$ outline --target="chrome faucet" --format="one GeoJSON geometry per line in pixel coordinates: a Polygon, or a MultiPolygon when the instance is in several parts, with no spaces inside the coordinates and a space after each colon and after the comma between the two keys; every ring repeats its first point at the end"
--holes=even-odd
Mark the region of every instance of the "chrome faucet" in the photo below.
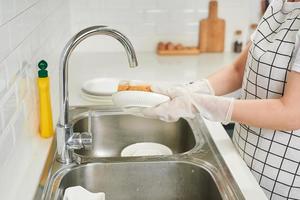
{"type": "Polygon", "coordinates": [[[61,56],[60,65],[60,84],[60,116],[59,121],[56,128],[57,146],[58,161],[67,164],[72,162],[72,154],[74,149],[79,149],[92,146],[92,136],[88,133],[73,133],[72,125],[69,121],[69,105],[68,82],[68,66],[69,58],[71,54],[78,44],[87,38],[94,35],[107,35],[112,37],[118,40],[123,46],[127,54],[129,65],[131,67],[136,67],[138,64],[135,52],[133,47],[128,38],[121,33],[113,29],[111,29],[105,26],[92,26],[81,31],[71,38],[64,48],[61,56]]]}

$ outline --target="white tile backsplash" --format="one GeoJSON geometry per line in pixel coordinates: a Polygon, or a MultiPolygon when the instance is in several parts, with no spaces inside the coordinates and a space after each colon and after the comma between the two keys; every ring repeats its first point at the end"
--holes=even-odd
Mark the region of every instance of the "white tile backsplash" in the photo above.
{"type": "MultiPolygon", "coordinates": [[[[172,41],[195,46],[198,44],[198,39],[199,21],[208,16],[208,6],[209,0],[116,0],[89,0],[88,2],[83,0],[70,1],[72,34],[88,26],[105,24],[117,29],[127,35],[138,51],[155,51],[156,45],[159,41],[172,41]]],[[[231,51],[233,39],[233,35],[236,30],[243,30],[244,37],[248,36],[248,30],[251,23],[256,23],[259,19],[259,4],[260,0],[219,0],[219,17],[226,20],[226,38],[225,47],[226,51],[231,51]]],[[[100,43],[95,38],[93,42],[85,42],[76,50],[85,52],[94,51],[119,51],[121,50],[112,43],[100,43]],[[97,45],[91,45],[91,43],[99,43],[97,45]]]]}
{"type": "Polygon", "coordinates": [[[153,9],[157,8],[157,2],[153,0],[132,0],[133,11],[134,10],[142,10],[153,9]]]}
{"type": "MultiPolygon", "coordinates": [[[[209,0],[114,0],[89,0],[88,3],[84,0],[70,1],[72,34],[88,26],[97,24],[100,25],[105,24],[117,29],[127,35],[138,51],[155,51],[156,45],[159,41],[171,41],[196,46],[198,42],[199,21],[208,16],[208,6],[209,0]]],[[[219,16],[226,20],[226,32],[225,51],[232,51],[233,35],[236,29],[243,30],[243,34],[246,42],[250,23],[256,23],[259,19],[259,0],[219,0],[219,16]]],[[[106,41],[98,45],[88,42],[83,42],[77,50],[86,52],[95,51],[120,51],[120,49],[113,44],[106,41]]]]}
{"type": "Polygon", "coordinates": [[[105,8],[111,9],[109,8],[115,9],[116,7],[116,6],[120,9],[128,9],[132,8],[132,1],[130,0],[105,0],[101,1],[104,2],[101,4],[105,6],[105,8]]]}
{"type": "MultiPolygon", "coordinates": [[[[37,63],[42,59],[48,60],[50,80],[56,80],[58,73],[59,54],[66,42],[70,37],[70,23],[69,4],[68,0],[0,0],[0,102],[0,162],[6,159],[4,151],[14,149],[14,141],[22,141],[22,138],[29,136],[38,136],[38,105],[37,84],[36,80],[37,76],[37,63]]],[[[58,100],[57,94],[53,94],[53,101],[58,100]]],[[[28,139],[26,145],[30,145],[30,139],[28,139]]]]}
{"type": "Polygon", "coordinates": [[[11,37],[8,26],[0,26],[0,42],[1,46],[0,51],[0,61],[4,59],[4,58],[8,56],[12,49],[11,40],[12,40],[11,37]]]}
{"type": "Polygon", "coordinates": [[[8,125],[12,118],[15,112],[17,111],[18,101],[16,93],[16,89],[15,86],[12,86],[8,92],[6,93],[2,99],[2,103],[0,105],[2,107],[3,117],[3,126],[8,125]]]}
{"type": "Polygon", "coordinates": [[[0,135],[0,144],[1,148],[0,161],[0,169],[5,166],[7,162],[10,158],[14,148],[15,144],[15,134],[11,126],[9,126],[2,132],[4,133],[0,135]]]}
{"type": "Polygon", "coordinates": [[[2,62],[0,65],[0,96],[3,96],[4,91],[5,91],[7,86],[6,79],[7,81],[6,76],[6,68],[4,64],[2,62]]]}

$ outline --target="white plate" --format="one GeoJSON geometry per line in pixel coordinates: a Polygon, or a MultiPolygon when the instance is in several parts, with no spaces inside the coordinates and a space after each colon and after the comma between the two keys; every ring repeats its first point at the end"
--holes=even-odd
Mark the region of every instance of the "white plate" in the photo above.
{"type": "Polygon", "coordinates": [[[165,102],[169,101],[170,99],[168,96],[150,92],[136,91],[121,91],[112,95],[114,104],[119,107],[123,108],[142,107],[146,108],[149,107],[153,107],[165,102]]]}
{"type": "Polygon", "coordinates": [[[87,101],[98,104],[105,105],[113,105],[112,96],[97,96],[89,95],[83,92],[82,91],[80,95],[81,97],[81,98],[87,101]]]}
{"type": "Polygon", "coordinates": [[[173,154],[171,149],[168,147],[164,145],[157,143],[144,142],[142,143],[137,143],[130,145],[126,147],[122,150],[121,155],[122,157],[139,156],[144,156],[163,155],[171,155],[173,154]]]}
{"type": "Polygon", "coordinates": [[[99,100],[108,100],[112,101],[112,96],[103,96],[91,95],[86,93],[82,91],[81,93],[80,93],[82,97],[86,99],[86,98],[90,99],[99,100]]]}
{"type": "Polygon", "coordinates": [[[91,95],[104,96],[110,96],[118,90],[119,81],[118,79],[106,78],[97,78],[85,82],[82,87],[82,91],[87,94],[91,95]]]}

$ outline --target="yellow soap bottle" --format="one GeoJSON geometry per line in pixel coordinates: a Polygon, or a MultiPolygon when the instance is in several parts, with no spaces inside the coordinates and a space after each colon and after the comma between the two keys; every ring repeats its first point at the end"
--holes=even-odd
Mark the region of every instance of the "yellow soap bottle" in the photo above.
{"type": "Polygon", "coordinates": [[[49,81],[48,72],[46,69],[48,65],[46,61],[43,60],[38,63],[38,67],[41,69],[38,72],[38,79],[37,79],[39,98],[39,105],[40,111],[39,115],[40,117],[39,128],[41,137],[46,138],[52,137],[54,132],[53,129],[52,112],[51,108],[50,89],[50,85],[49,81]]]}

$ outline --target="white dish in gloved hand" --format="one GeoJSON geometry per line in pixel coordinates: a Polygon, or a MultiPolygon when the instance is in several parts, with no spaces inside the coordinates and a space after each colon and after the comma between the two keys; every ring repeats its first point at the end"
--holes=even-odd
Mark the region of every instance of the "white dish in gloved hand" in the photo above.
{"type": "Polygon", "coordinates": [[[89,192],[89,191],[80,186],[73,186],[75,187],[70,187],[65,190],[65,192],[63,200],[105,200],[105,193],[102,192],[96,193],[89,192]]]}
{"type": "Polygon", "coordinates": [[[113,101],[115,105],[123,109],[141,108],[145,108],[154,107],[162,103],[169,101],[170,99],[168,96],[150,92],[136,91],[121,91],[114,94],[113,95],[113,101]]]}

